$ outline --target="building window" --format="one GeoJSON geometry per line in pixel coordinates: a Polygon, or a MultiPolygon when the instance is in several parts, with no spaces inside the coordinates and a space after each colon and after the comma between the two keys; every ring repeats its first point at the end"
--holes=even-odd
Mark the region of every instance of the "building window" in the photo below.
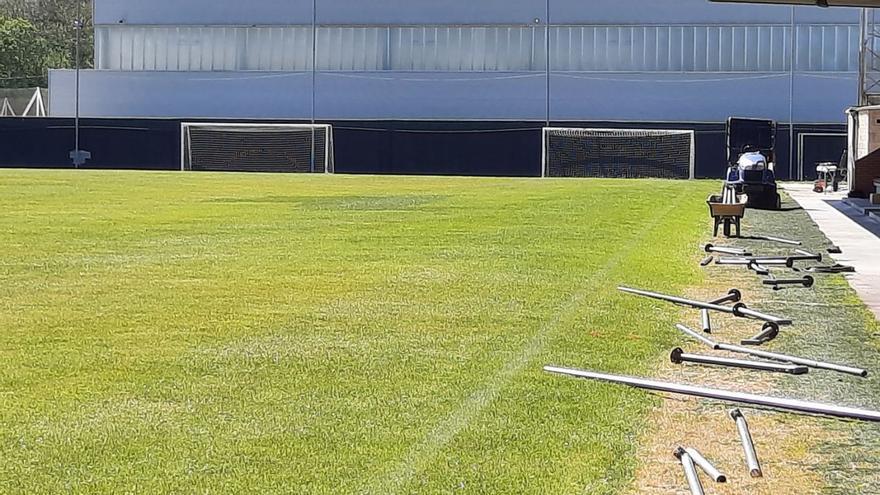
{"type": "MultiPolygon", "coordinates": [[[[700,73],[756,72],[769,73],[790,71],[792,31],[789,25],[763,25],[591,26],[551,26],[550,39],[550,67],[553,72],[677,72],[700,73]]],[[[319,26],[315,59],[319,71],[362,71],[525,72],[546,70],[545,28],[538,26],[493,26],[319,26]]],[[[312,63],[312,32],[310,26],[255,27],[215,26],[169,26],[97,26],[96,35],[98,69],[130,71],[310,71],[312,63]]],[[[849,24],[797,25],[794,32],[795,70],[805,72],[842,72],[858,70],[858,26],[849,24]]]]}

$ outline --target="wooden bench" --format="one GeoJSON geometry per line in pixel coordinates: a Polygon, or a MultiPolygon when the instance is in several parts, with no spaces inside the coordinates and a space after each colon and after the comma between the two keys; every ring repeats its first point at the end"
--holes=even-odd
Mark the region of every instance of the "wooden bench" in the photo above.
{"type": "Polygon", "coordinates": [[[723,224],[724,227],[723,232],[726,237],[731,237],[731,225],[735,225],[736,235],[738,238],[741,234],[741,220],[744,215],[746,206],[745,197],[740,198],[741,202],[732,204],[724,204],[720,195],[711,195],[707,200],[711,215],[714,220],[714,226],[713,233],[717,238],[719,227],[723,224]]]}

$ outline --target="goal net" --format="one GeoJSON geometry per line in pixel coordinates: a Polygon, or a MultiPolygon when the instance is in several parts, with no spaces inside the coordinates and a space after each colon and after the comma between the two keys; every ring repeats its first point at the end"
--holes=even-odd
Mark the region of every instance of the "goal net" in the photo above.
{"type": "Polygon", "coordinates": [[[545,127],[543,131],[542,177],[609,177],[632,178],[673,178],[686,179],[694,177],[694,131],[685,130],[603,129],[545,127]]]}
{"type": "Polygon", "coordinates": [[[181,169],[195,171],[219,171],[301,173],[334,173],[332,126],[325,124],[254,124],[232,123],[181,123],[181,169]]]}

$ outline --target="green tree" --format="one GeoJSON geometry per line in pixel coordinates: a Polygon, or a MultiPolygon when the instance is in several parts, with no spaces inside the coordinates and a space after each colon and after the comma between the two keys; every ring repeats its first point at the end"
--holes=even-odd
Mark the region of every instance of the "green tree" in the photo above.
{"type": "MultiPolygon", "coordinates": [[[[47,68],[73,68],[75,64],[76,37],[75,20],[82,18],[84,25],[81,35],[81,67],[88,68],[93,66],[94,33],[91,19],[92,13],[91,0],[0,0],[0,15],[25,19],[34,26],[45,47],[46,53],[44,60],[47,68]]],[[[41,85],[45,86],[47,73],[43,69],[41,85]]]]}
{"type": "Polygon", "coordinates": [[[47,63],[50,59],[47,44],[33,24],[24,19],[0,16],[0,86],[7,87],[32,87],[45,84],[47,63]]]}

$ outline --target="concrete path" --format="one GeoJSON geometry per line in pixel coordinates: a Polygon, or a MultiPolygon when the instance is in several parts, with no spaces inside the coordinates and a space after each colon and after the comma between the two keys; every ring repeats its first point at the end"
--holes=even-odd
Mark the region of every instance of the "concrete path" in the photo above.
{"type": "Polygon", "coordinates": [[[851,285],[880,321],[880,221],[873,216],[864,215],[844,202],[845,192],[821,194],[812,192],[812,184],[802,183],[788,183],[783,185],[784,189],[809,215],[831,242],[840,247],[843,253],[831,255],[838,263],[854,266],[857,273],[845,275],[851,285]]]}

